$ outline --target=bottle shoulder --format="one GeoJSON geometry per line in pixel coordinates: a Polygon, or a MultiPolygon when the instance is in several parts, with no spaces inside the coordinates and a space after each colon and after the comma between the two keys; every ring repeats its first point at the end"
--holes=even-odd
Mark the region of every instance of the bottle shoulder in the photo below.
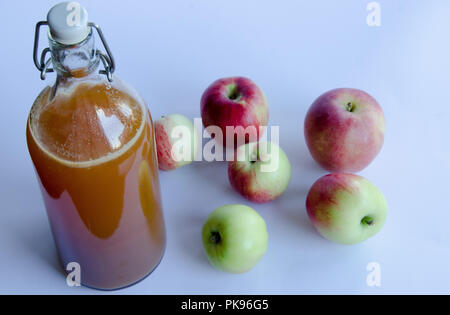
{"type": "Polygon", "coordinates": [[[72,162],[81,162],[95,160],[117,151],[123,148],[140,134],[147,119],[147,113],[146,106],[138,95],[116,76],[113,83],[92,77],[84,79],[70,80],[72,79],[57,80],[54,86],[45,88],[37,98],[30,115],[30,127],[36,139],[51,153],[62,159],[72,162]]]}

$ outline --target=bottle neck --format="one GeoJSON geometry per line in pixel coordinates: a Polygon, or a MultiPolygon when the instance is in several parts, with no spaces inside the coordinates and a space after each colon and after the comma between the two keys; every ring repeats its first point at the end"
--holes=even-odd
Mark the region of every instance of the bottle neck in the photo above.
{"type": "Polygon", "coordinates": [[[100,60],[95,48],[95,42],[92,30],[91,31],[87,38],[80,43],[75,45],[64,45],[57,42],[49,35],[49,41],[52,58],[53,69],[57,72],[58,77],[73,77],[77,78],[84,77],[95,71],[98,68],[100,60]]]}

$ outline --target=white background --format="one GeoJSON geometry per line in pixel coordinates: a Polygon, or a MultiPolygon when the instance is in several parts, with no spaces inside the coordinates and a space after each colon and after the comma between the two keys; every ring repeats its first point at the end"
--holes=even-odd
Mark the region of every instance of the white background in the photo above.
{"type": "MultiPolygon", "coordinates": [[[[450,184],[450,102],[450,1],[380,1],[382,12],[382,27],[369,27],[366,23],[368,0],[333,1],[191,0],[167,1],[84,1],[92,20],[101,25],[117,60],[117,74],[137,88],[146,100],[155,119],[165,114],[178,113],[194,118],[199,116],[200,97],[207,86],[217,78],[238,75],[250,77],[266,92],[270,108],[270,125],[280,125],[281,145],[290,159],[293,169],[292,182],[283,197],[267,205],[252,205],[232,190],[228,182],[225,163],[198,162],[171,173],[160,174],[168,238],[167,250],[161,265],[149,278],[135,286],[115,293],[260,294],[339,293],[450,293],[450,184]],[[315,164],[306,148],[303,133],[303,122],[308,106],[322,93],[335,87],[353,87],[365,90],[374,96],[384,109],[387,121],[385,145],[377,159],[361,174],[380,188],[388,199],[389,215],[385,227],[377,236],[363,244],[349,247],[334,244],[321,238],[313,229],[307,218],[304,205],[307,192],[314,181],[326,173],[315,164]],[[230,275],[213,269],[204,256],[200,237],[201,227],[208,214],[217,207],[228,203],[243,203],[254,207],[267,221],[270,239],[267,254],[253,270],[243,275],[230,275]],[[379,262],[382,273],[381,287],[368,287],[366,265],[371,262],[379,262]]],[[[0,1],[1,36],[0,119],[0,293],[100,293],[86,288],[68,288],[59,266],[45,211],[25,142],[25,129],[28,112],[35,98],[45,85],[53,82],[54,74],[42,83],[31,59],[35,22],[44,19],[53,1],[0,1]]]]}

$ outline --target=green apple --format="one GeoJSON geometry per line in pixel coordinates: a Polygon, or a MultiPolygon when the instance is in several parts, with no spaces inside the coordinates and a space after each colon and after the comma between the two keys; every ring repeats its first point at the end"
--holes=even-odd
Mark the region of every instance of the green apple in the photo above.
{"type": "Polygon", "coordinates": [[[242,205],[227,205],[218,208],[211,213],[203,227],[202,236],[203,245],[208,259],[213,266],[220,270],[232,273],[243,273],[248,271],[255,266],[265,253],[268,245],[268,235],[265,221],[256,211],[249,207],[242,205]]]}
{"type": "Polygon", "coordinates": [[[314,183],[308,194],[306,202],[306,207],[308,215],[312,223],[319,233],[326,238],[332,241],[343,244],[354,244],[363,242],[378,233],[382,228],[385,222],[387,214],[387,205],[384,195],[372,183],[360,176],[349,174],[331,174],[323,177],[314,183]]]}

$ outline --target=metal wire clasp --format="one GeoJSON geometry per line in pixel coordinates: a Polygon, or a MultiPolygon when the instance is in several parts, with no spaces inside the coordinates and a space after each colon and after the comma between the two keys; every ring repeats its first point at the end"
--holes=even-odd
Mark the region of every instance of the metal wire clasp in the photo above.
{"type": "Polygon", "coordinates": [[[41,73],[41,79],[45,81],[46,75],[46,73],[54,72],[53,68],[49,68],[49,66],[51,62],[51,56],[49,59],[45,60],[47,53],[51,52],[50,51],[50,48],[46,48],[42,51],[40,60],[38,59],[38,55],[40,30],[41,26],[48,25],[48,22],[44,21],[41,21],[36,24],[33,55],[33,60],[37,68],[41,73]]]}
{"type": "MultiPolygon", "coordinates": [[[[51,57],[46,59],[47,54],[51,52],[50,48],[45,48],[41,53],[40,59],[38,58],[39,52],[39,47],[40,27],[48,25],[48,21],[41,21],[36,24],[34,44],[33,55],[33,60],[36,67],[40,72],[41,79],[45,80],[47,72],[48,73],[54,72],[54,69],[50,67],[51,61],[52,61],[51,57]]],[[[96,54],[102,62],[104,69],[99,71],[100,74],[105,74],[109,82],[113,81],[112,73],[113,74],[115,70],[115,63],[114,58],[101,29],[97,24],[90,22],[89,21],[88,25],[96,30],[98,35],[101,40],[104,47],[106,51],[106,54],[99,50],[96,50],[96,54]]]]}
{"type": "Polygon", "coordinates": [[[113,55],[105,38],[101,29],[97,24],[90,22],[89,21],[88,25],[96,29],[99,36],[106,51],[106,55],[98,49],[96,52],[102,62],[104,66],[104,70],[100,70],[99,72],[100,74],[104,74],[106,75],[109,82],[113,82],[112,74],[114,73],[115,69],[115,61],[113,55]]]}

